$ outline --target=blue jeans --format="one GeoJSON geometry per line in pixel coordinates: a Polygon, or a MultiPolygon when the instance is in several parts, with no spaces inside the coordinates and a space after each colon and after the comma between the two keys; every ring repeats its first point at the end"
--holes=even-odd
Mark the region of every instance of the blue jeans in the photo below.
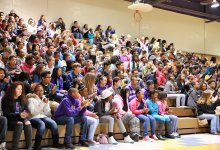
{"type": "Polygon", "coordinates": [[[200,119],[204,119],[211,120],[211,133],[217,133],[215,132],[220,131],[219,122],[219,116],[214,114],[203,114],[197,117],[200,119]]]}
{"type": "Polygon", "coordinates": [[[93,45],[94,39],[89,39],[88,41],[91,46],[93,45]]]}
{"type": "MultiPolygon", "coordinates": [[[[174,133],[172,132],[177,132],[178,121],[178,117],[173,115],[166,115],[164,116],[168,116],[171,121],[171,132],[174,133]]],[[[170,134],[171,134],[171,133],[170,132],[170,134]]]]}
{"type": "Polygon", "coordinates": [[[55,121],[48,117],[44,117],[46,118],[34,118],[30,120],[32,127],[37,129],[36,135],[41,136],[43,136],[44,132],[46,128],[46,127],[52,130],[51,131],[51,132],[54,137],[54,135],[57,136],[58,134],[58,129],[57,125],[55,121]]]}
{"type": "Polygon", "coordinates": [[[79,123],[80,123],[80,141],[84,141],[86,140],[87,126],[87,118],[85,116],[81,116],[73,117],[61,116],[63,117],[54,118],[55,122],[56,121],[58,125],[66,125],[66,130],[65,134],[64,143],[68,144],[71,143],[71,137],[73,130],[73,125],[79,123]]]}
{"type": "Polygon", "coordinates": [[[151,133],[152,135],[156,134],[156,121],[153,116],[146,114],[139,114],[141,115],[136,115],[136,116],[140,121],[141,122],[145,123],[144,124],[144,136],[148,136],[148,129],[150,124],[151,128],[151,133]]]}
{"type": "Polygon", "coordinates": [[[75,32],[73,33],[75,38],[78,39],[83,39],[83,37],[82,33],[75,32]]]}

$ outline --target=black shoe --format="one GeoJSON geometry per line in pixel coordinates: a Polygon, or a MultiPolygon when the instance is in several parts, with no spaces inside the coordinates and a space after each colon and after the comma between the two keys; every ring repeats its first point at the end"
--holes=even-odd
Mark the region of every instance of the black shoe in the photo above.
{"type": "Polygon", "coordinates": [[[75,146],[71,143],[67,143],[69,144],[65,143],[64,142],[64,147],[68,149],[75,149],[75,146]]]}
{"type": "Polygon", "coordinates": [[[140,141],[139,140],[139,135],[137,134],[132,134],[134,135],[130,135],[131,139],[136,142],[140,141]]]}
{"type": "Polygon", "coordinates": [[[80,146],[87,147],[91,146],[85,141],[79,141],[80,146]]]}
{"type": "Polygon", "coordinates": [[[52,145],[54,146],[52,147],[57,148],[63,148],[63,145],[58,143],[56,143],[52,145]]]}
{"type": "Polygon", "coordinates": [[[174,139],[175,137],[173,135],[167,134],[164,136],[167,138],[174,139]]]}
{"type": "Polygon", "coordinates": [[[167,140],[161,135],[157,135],[157,138],[160,140],[167,140]]]}

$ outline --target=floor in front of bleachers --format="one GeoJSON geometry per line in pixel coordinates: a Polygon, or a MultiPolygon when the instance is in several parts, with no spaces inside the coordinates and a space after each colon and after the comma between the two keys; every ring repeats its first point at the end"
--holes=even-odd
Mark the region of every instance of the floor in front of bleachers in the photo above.
{"type": "MultiPolygon", "coordinates": [[[[88,148],[79,147],[74,150],[143,150],[170,150],[220,150],[220,135],[200,134],[191,134],[189,135],[182,135],[181,138],[174,139],[163,141],[150,142],[140,141],[136,143],[132,144],[129,144],[121,142],[117,145],[101,145],[91,146],[88,148]]],[[[51,148],[49,148],[44,148],[44,150],[47,150],[51,148]]]]}

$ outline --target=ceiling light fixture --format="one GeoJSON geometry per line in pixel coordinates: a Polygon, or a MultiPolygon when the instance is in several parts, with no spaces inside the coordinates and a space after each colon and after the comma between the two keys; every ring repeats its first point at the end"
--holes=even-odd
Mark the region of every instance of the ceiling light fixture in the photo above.
{"type": "Polygon", "coordinates": [[[216,1],[218,0],[213,0],[212,5],[211,3],[211,8],[215,8],[220,6],[219,2],[216,1]]]}
{"type": "Polygon", "coordinates": [[[143,3],[140,2],[140,0],[136,0],[134,3],[128,6],[128,9],[136,11],[145,12],[149,12],[153,9],[152,5],[143,3]]]}

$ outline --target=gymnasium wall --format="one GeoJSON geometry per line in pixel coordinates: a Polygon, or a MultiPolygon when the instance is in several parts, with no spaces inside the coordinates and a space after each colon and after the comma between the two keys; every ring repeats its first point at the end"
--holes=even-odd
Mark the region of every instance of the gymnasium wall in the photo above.
{"type": "Polygon", "coordinates": [[[26,20],[30,17],[32,17],[36,20],[38,20],[41,14],[45,14],[47,22],[56,21],[61,15],[69,29],[74,20],[78,20],[81,25],[88,23],[90,27],[95,28],[98,24],[102,25],[105,30],[108,25],[111,25],[115,28],[118,35],[122,34],[129,34],[133,37],[144,36],[160,38],[175,43],[175,47],[182,50],[215,55],[220,55],[220,23],[216,23],[216,22],[205,24],[203,19],[162,10],[154,8],[150,13],[142,13],[142,20],[140,24],[136,24],[133,17],[133,11],[128,10],[127,7],[130,3],[120,0],[0,0],[0,11],[4,11],[5,13],[9,13],[11,9],[14,9],[20,16],[26,20]]]}

